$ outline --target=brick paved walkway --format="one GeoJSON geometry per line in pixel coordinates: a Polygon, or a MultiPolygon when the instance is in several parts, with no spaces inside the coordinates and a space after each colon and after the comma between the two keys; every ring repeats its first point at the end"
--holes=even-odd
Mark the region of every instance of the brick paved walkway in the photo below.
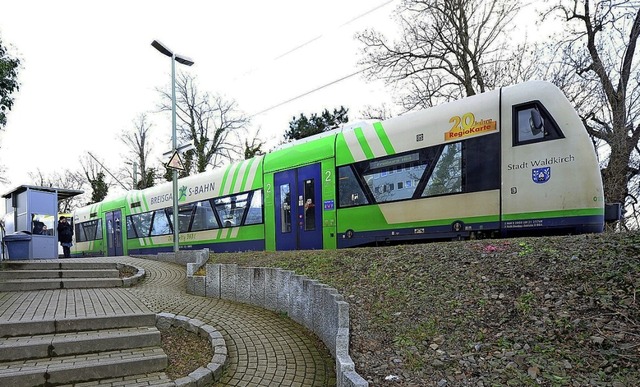
{"type": "Polygon", "coordinates": [[[224,336],[230,360],[220,386],[336,386],[334,360],[323,345],[313,338],[310,333],[289,319],[272,312],[255,307],[223,300],[194,296],[186,293],[186,269],[180,265],[126,257],[108,258],[84,259],[78,261],[116,261],[144,268],[146,272],[145,280],[131,288],[50,290],[0,293],[0,321],[42,320],[90,316],[105,316],[130,313],[167,312],[198,319],[214,327],[224,336]]]}

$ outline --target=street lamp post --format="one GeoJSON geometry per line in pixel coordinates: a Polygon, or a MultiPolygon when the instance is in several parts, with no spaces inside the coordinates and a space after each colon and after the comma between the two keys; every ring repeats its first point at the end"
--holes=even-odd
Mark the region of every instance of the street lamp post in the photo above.
{"type": "MultiPolygon", "coordinates": [[[[174,154],[177,150],[176,117],[176,105],[175,82],[175,63],[176,61],[189,67],[195,63],[187,57],[176,54],[158,40],[154,40],[151,45],[163,54],[171,58],[172,96],[172,151],[174,154]]],[[[178,172],[174,168],[172,177],[173,189],[172,199],[173,205],[173,217],[174,249],[176,253],[179,251],[179,234],[178,211],[178,191],[177,176],[178,172]]]]}

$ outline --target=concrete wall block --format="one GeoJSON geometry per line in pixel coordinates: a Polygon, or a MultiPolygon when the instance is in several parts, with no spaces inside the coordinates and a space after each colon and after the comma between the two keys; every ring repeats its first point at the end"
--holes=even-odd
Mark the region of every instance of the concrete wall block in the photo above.
{"type": "Polygon", "coordinates": [[[199,296],[203,296],[203,298],[206,294],[206,278],[203,276],[194,276],[193,279],[193,294],[199,296]]]}
{"type": "Polygon", "coordinates": [[[238,266],[235,264],[226,264],[221,266],[220,274],[221,292],[221,298],[232,301],[236,301],[236,292],[237,272],[238,266]]]}
{"type": "Polygon", "coordinates": [[[222,376],[224,370],[224,366],[225,365],[213,362],[207,365],[207,368],[211,370],[212,371],[213,381],[215,382],[220,380],[222,376]]]}
{"type": "Polygon", "coordinates": [[[157,259],[158,261],[167,262],[176,262],[176,257],[175,253],[171,252],[169,253],[158,253],[156,257],[154,258],[157,259]]]}
{"type": "Polygon", "coordinates": [[[216,353],[212,358],[212,363],[223,364],[227,361],[227,356],[223,354],[220,354],[216,353]]]}
{"type": "Polygon", "coordinates": [[[188,376],[181,378],[174,381],[176,387],[196,387],[196,381],[188,376]]]}
{"type": "Polygon", "coordinates": [[[190,377],[196,380],[196,384],[198,387],[210,385],[213,381],[213,374],[212,370],[204,367],[200,367],[189,374],[190,377]]]}
{"type": "Polygon", "coordinates": [[[205,295],[208,297],[219,299],[221,292],[221,285],[220,278],[221,264],[206,264],[205,289],[205,295]]]}
{"type": "Polygon", "coordinates": [[[339,301],[335,303],[338,305],[338,328],[344,328],[349,329],[349,305],[347,302],[343,301],[339,301]]]}
{"type": "Polygon", "coordinates": [[[215,330],[209,334],[210,339],[213,340],[221,339],[224,340],[223,336],[222,335],[219,331],[215,330]]]}
{"type": "Polygon", "coordinates": [[[196,250],[196,261],[195,261],[201,268],[208,260],[210,255],[210,251],[209,248],[205,248],[200,250],[196,250]]]}
{"type": "Polygon", "coordinates": [[[342,386],[347,387],[367,387],[370,385],[367,381],[354,371],[348,371],[342,374],[342,386]]]}
{"type": "Polygon", "coordinates": [[[336,353],[344,352],[348,354],[349,348],[349,328],[339,328],[337,334],[335,337],[335,345],[331,346],[335,349],[336,353]]]}
{"type": "Polygon", "coordinates": [[[263,308],[265,307],[265,268],[251,268],[252,270],[251,280],[250,297],[250,304],[263,308]]]}
{"type": "Polygon", "coordinates": [[[313,285],[312,314],[313,330],[322,340],[323,338],[324,327],[323,327],[325,315],[324,304],[324,296],[325,290],[329,286],[319,283],[313,285]]]}
{"type": "Polygon", "coordinates": [[[252,268],[242,267],[237,267],[237,275],[235,295],[235,301],[248,304],[251,300],[251,288],[252,268]]]}
{"type": "Polygon", "coordinates": [[[263,307],[268,310],[274,311],[278,311],[277,307],[278,303],[277,292],[277,273],[278,269],[270,268],[264,268],[264,282],[265,286],[264,291],[264,303],[263,307]]]}
{"type": "Polygon", "coordinates": [[[191,251],[183,250],[181,250],[176,253],[175,257],[175,262],[184,265],[186,265],[190,263],[195,263],[195,260],[191,251]]]}
{"type": "Polygon", "coordinates": [[[186,280],[186,290],[187,294],[194,294],[195,284],[195,280],[193,276],[188,276],[186,280]]]}
{"type": "Polygon", "coordinates": [[[294,273],[291,271],[278,269],[276,272],[276,283],[277,305],[275,311],[280,312],[287,312],[290,316],[291,302],[291,291],[290,287],[291,277],[294,273]]]}
{"type": "Polygon", "coordinates": [[[215,355],[219,355],[228,356],[228,350],[226,346],[226,345],[224,346],[216,346],[215,349],[215,355]]]}
{"type": "Polygon", "coordinates": [[[336,372],[338,377],[338,381],[342,379],[342,375],[347,372],[355,372],[355,365],[347,352],[341,351],[335,355],[336,361],[336,372]]]}
{"type": "Polygon", "coordinates": [[[196,329],[192,330],[194,333],[198,333],[201,326],[206,325],[204,322],[198,319],[195,319],[193,318],[189,320],[189,324],[193,326],[196,329]]]}
{"type": "Polygon", "coordinates": [[[316,325],[314,331],[318,335],[328,348],[330,348],[329,344],[335,341],[331,338],[335,335],[334,329],[332,329],[333,323],[336,315],[335,310],[335,304],[331,296],[332,292],[335,292],[336,290],[325,285],[322,285],[321,289],[316,292],[316,306],[314,306],[314,314],[318,316],[313,318],[316,325]]]}
{"type": "Polygon", "coordinates": [[[323,307],[324,312],[323,335],[332,340],[329,342],[334,342],[335,336],[337,332],[337,309],[336,296],[339,296],[338,292],[335,288],[331,288],[327,287],[323,293],[323,307]]]}
{"type": "MultiPolygon", "coordinates": [[[[177,327],[190,331],[192,330],[190,322],[189,323],[190,318],[185,316],[178,315],[174,318],[173,322],[173,326],[177,327]]],[[[197,332],[195,329],[193,332],[197,332]]]]}
{"type": "Polygon", "coordinates": [[[212,326],[208,325],[204,325],[200,327],[199,328],[198,335],[202,337],[208,337],[215,332],[217,332],[212,326]]]}
{"type": "Polygon", "coordinates": [[[165,330],[170,328],[173,324],[173,320],[176,316],[175,314],[167,313],[159,313],[157,314],[156,315],[156,327],[160,330],[165,330]]]}
{"type": "Polygon", "coordinates": [[[294,274],[290,278],[289,284],[290,298],[290,307],[288,313],[291,318],[299,324],[304,325],[304,312],[303,308],[306,301],[305,296],[303,293],[303,281],[306,277],[294,274]]]}
{"type": "Polygon", "coordinates": [[[316,280],[305,278],[303,281],[303,299],[304,301],[302,305],[304,326],[309,330],[314,331],[313,311],[316,285],[320,283],[316,280]]]}
{"type": "MultiPolygon", "coordinates": [[[[198,271],[199,267],[197,264],[193,263],[187,263],[186,268],[187,277],[188,276],[192,276],[198,271]]],[[[181,251],[180,253],[182,253],[181,251]]]]}

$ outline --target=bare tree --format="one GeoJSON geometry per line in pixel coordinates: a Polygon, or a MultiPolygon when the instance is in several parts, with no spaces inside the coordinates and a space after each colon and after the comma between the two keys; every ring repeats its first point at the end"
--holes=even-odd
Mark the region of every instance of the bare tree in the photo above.
{"type": "MultiPolygon", "coordinates": [[[[640,174],[640,57],[637,53],[637,43],[640,36],[640,1],[611,1],[567,0],[551,8],[547,13],[558,15],[566,25],[565,33],[553,50],[562,54],[560,60],[553,66],[554,82],[560,86],[576,105],[583,122],[596,146],[601,146],[600,156],[606,201],[622,203],[628,208],[636,208],[632,204],[637,203],[640,192],[638,185],[640,174]]],[[[628,214],[636,218],[639,214],[628,214]]]]}
{"type": "Polygon", "coordinates": [[[516,0],[404,0],[398,11],[397,16],[402,30],[400,39],[390,44],[383,35],[375,31],[364,31],[356,37],[365,45],[361,65],[365,66],[368,77],[372,79],[383,79],[389,84],[399,83],[402,89],[409,90],[402,103],[406,110],[433,106],[444,101],[477,94],[504,84],[510,84],[522,77],[532,66],[524,56],[530,51],[526,45],[510,48],[509,31],[514,27],[512,22],[520,9],[520,2],[516,0]],[[516,60],[520,65],[513,65],[516,60]]]}
{"type": "Polygon", "coordinates": [[[394,117],[393,108],[385,103],[380,104],[382,105],[376,106],[368,105],[364,107],[364,109],[360,111],[360,114],[363,119],[376,120],[385,120],[394,117]]]}
{"type": "Polygon", "coordinates": [[[87,182],[91,189],[91,198],[87,204],[97,203],[103,200],[107,195],[110,185],[106,180],[104,169],[101,164],[90,155],[88,154],[80,158],[80,163],[87,182]]]}
{"type": "MultiPolygon", "coordinates": [[[[204,172],[208,166],[216,167],[227,161],[240,158],[244,150],[239,135],[240,131],[246,128],[249,122],[249,118],[238,110],[236,102],[232,100],[227,100],[218,95],[212,95],[206,92],[200,92],[197,86],[195,78],[185,73],[179,73],[176,82],[176,97],[177,125],[180,136],[185,141],[192,141],[195,147],[193,155],[193,172],[204,172]]],[[[161,111],[171,111],[171,93],[164,90],[159,91],[163,98],[160,107],[161,111]]]]}
{"type": "Polygon", "coordinates": [[[248,139],[245,139],[244,144],[244,159],[246,160],[258,156],[264,155],[265,151],[262,149],[265,144],[264,138],[263,140],[260,135],[261,128],[259,128],[256,133],[251,140],[250,144],[248,139]]]}
{"type": "Polygon", "coordinates": [[[132,166],[135,164],[138,168],[132,168],[127,166],[123,167],[125,175],[135,183],[130,185],[137,189],[143,189],[153,186],[157,169],[149,167],[149,155],[152,149],[150,142],[151,124],[148,120],[147,115],[143,113],[138,116],[133,122],[133,129],[123,130],[119,138],[121,142],[126,146],[128,153],[125,157],[125,164],[132,166]]]}

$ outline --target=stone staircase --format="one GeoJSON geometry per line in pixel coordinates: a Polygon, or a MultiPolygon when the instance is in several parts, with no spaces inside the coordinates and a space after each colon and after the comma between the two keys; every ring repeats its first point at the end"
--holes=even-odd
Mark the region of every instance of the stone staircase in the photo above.
{"type": "Polygon", "coordinates": [[[53,386],[109,379],[123,380],[128,376],[130,381],[147,378],[152,374],[159,384],[172,384],[167,376],[161,372],[166,368],[168,362],[166,354],[161,348],[160,332],[155,326],[156,314],[138,314],[101,317],[81,318],[41,321],[7,322],[0,323],[0,331],[3,336],[0,340],[0,385],[16,387],[29,386],[53,386]]]}
{"type": "MultiPolygon", "coordinates": [[[[0,321],[0,386],[19,387],[73,385],[80,383],[101,386],[157,385],[174,386],[174,382],[163,372],[167,367],[168,359],[161,347],[161,335],[156,326],[156,315],[151,313],[137,313],[90,317],[62,318],[20,321],[0,321]]],[[[119,278],[120,265],[115,263],[77,262],[8,262],[0,263],[0,292],[32,291],[54,289],[67,289],[129,286],[132,281],[119,278]]],[[[34,292],[36,298],[39,292],[34,292]]]]}
{"type": "Polygon", "coordinates": [[[0,278],[0,292],[64,289],[95,288],[122,287],[132,285],[129,281],[119,277],[119,264],[115,263],[47,261],[43,262],[31,261],[27,262],[13,261],[6,261],[1,263],[0,278]]]}

